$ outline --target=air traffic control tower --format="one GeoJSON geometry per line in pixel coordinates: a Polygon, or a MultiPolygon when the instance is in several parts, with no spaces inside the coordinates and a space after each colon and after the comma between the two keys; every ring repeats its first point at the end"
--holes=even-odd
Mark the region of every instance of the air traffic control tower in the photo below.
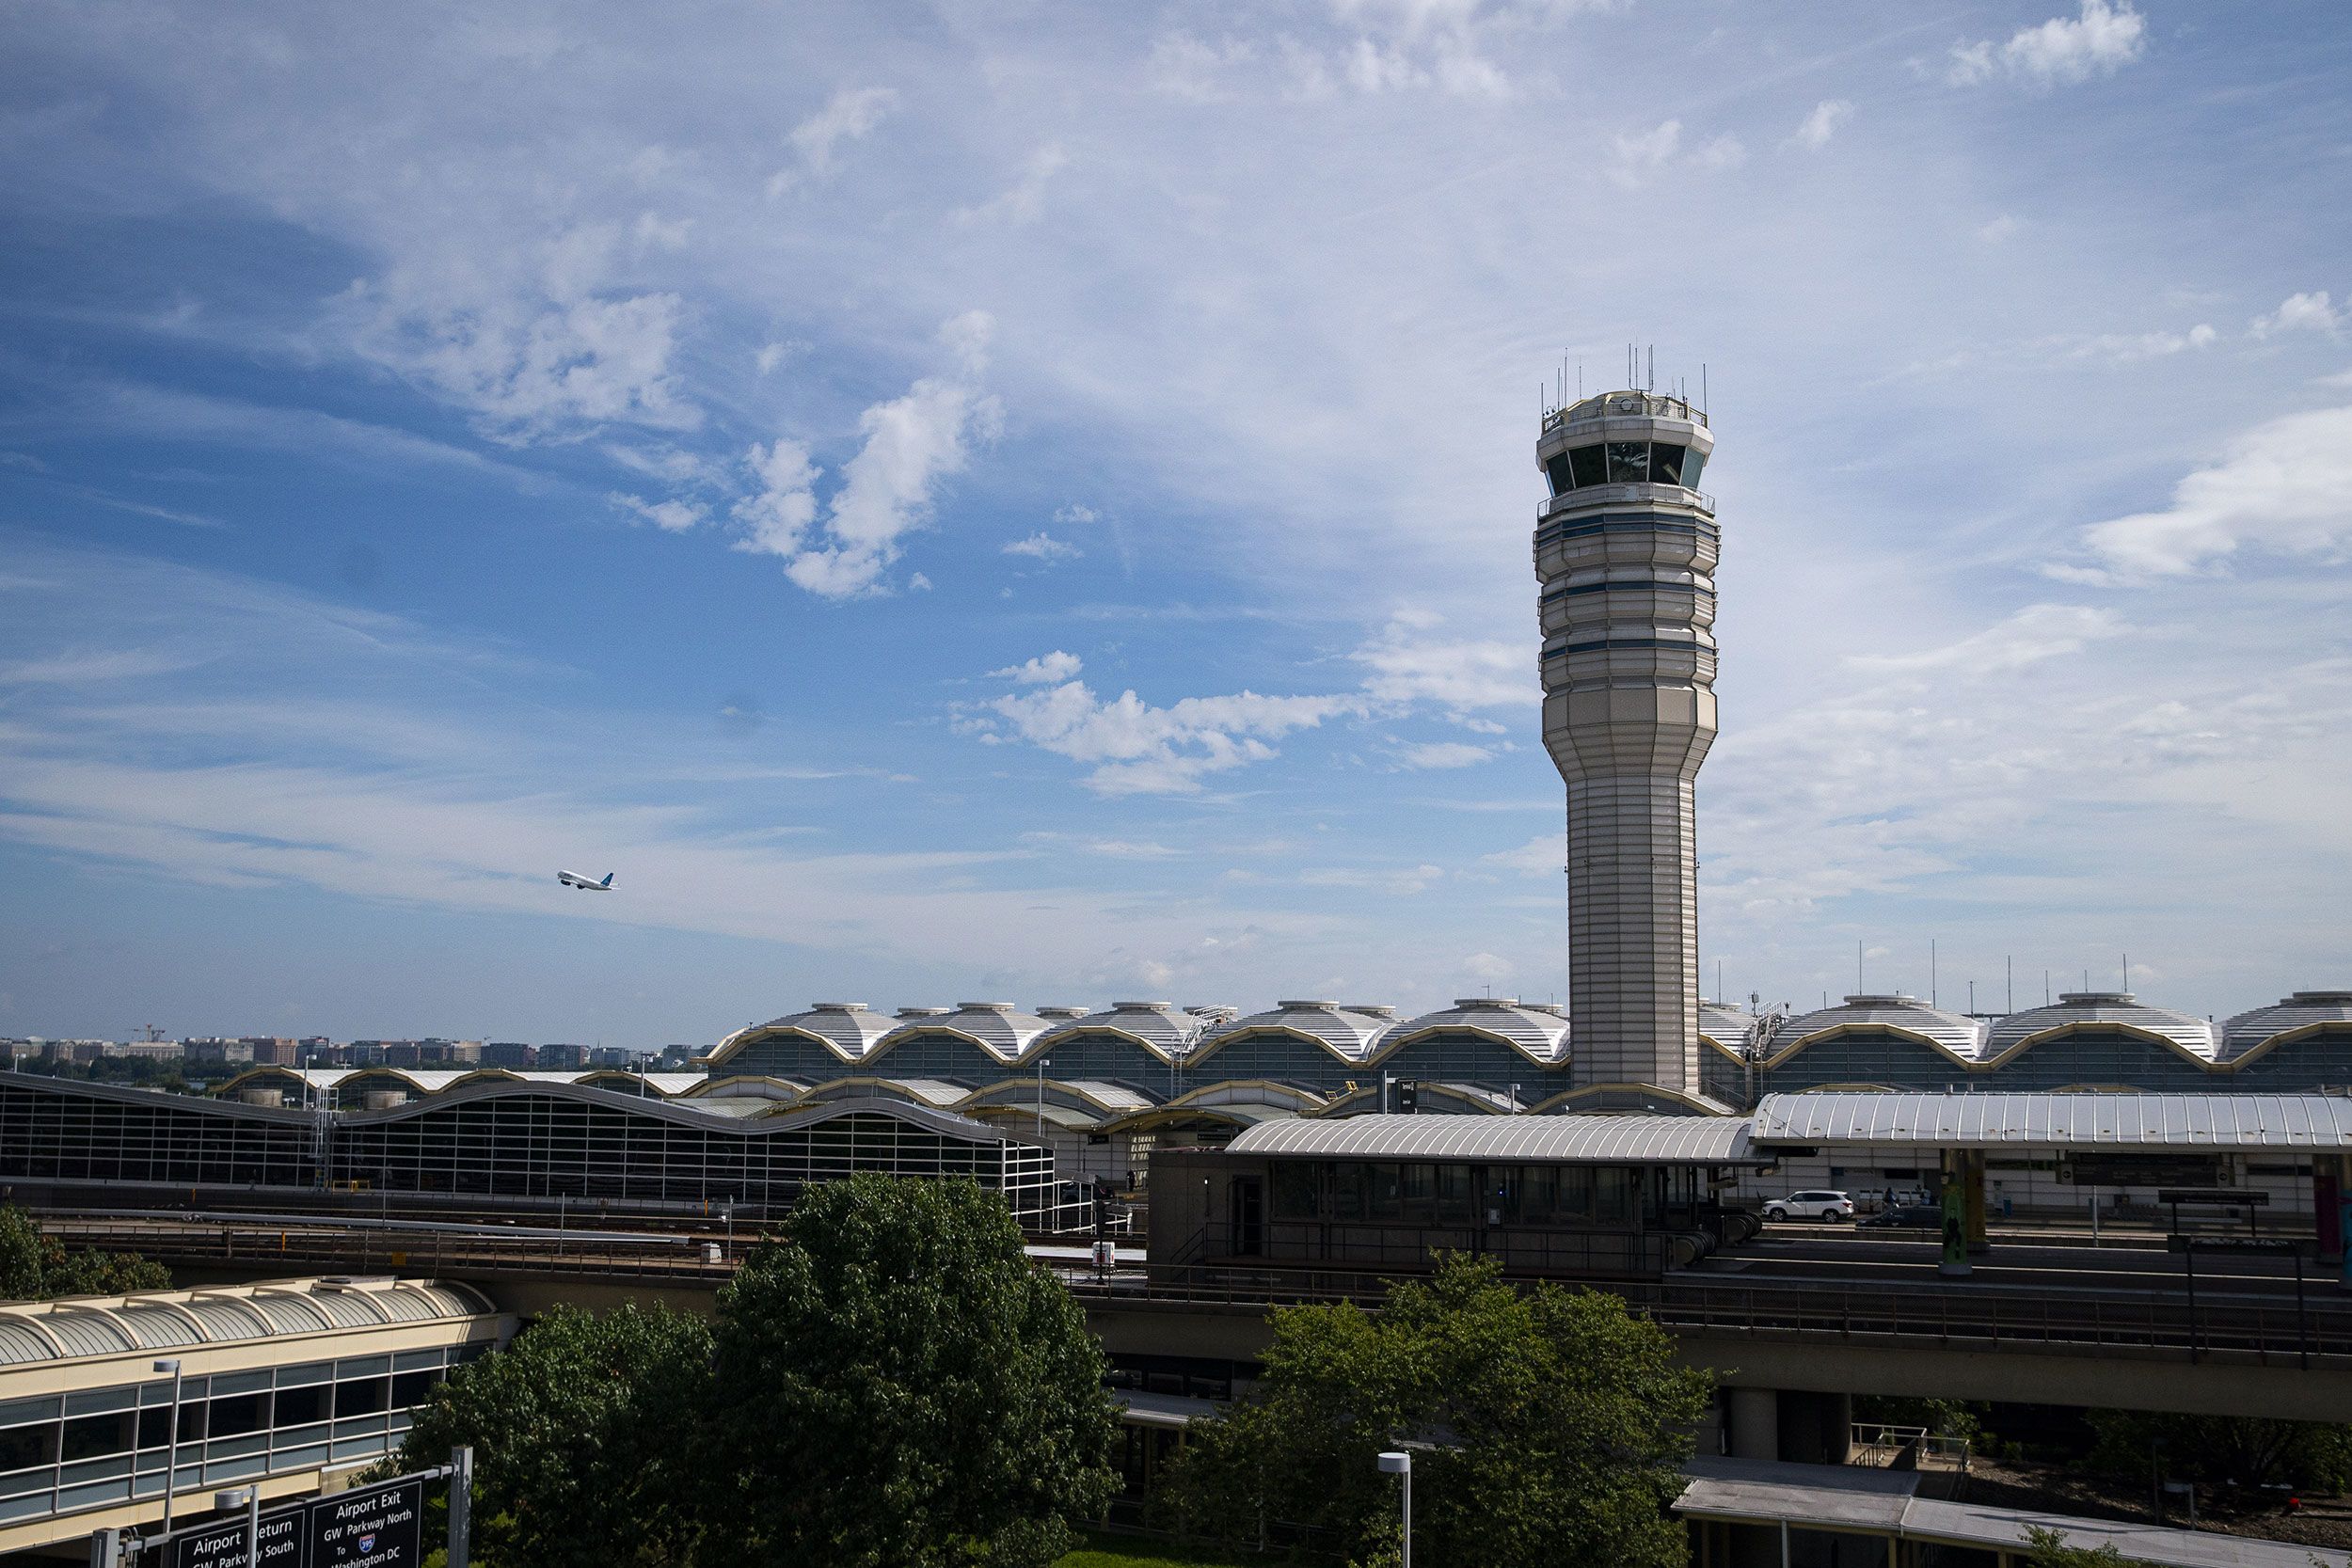
{"type": "Polygon", "coordinates": [[[1565,782],[1572,1080],[1576,1086],[1640,1084],[1692,1095],[1700,1092],[1693,783],[1716,731],[1713,572],[1720,542],[1711,499],[1696,488],[1713,442],[1705,415],[1678,397],[1631,389],[1585,398],[1546,415],[1536,452],[1551,492],[1540,510],[1534,548],[1540,591],[1545,744],[1565,782]]]}

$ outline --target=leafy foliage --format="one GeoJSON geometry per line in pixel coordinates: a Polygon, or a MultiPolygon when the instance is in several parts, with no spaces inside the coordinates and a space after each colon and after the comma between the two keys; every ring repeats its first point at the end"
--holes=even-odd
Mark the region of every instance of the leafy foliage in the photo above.
{"type": "Polygon", "coordinates": [[[1502,1283],[1497,1263],[1452,1258],[1430,1281],[1395,1284],[1376,1315],[1345,1304],[1278,1310],[1261,1392],[1219,1419],[1196,1422],[1161,1501],[1164,1514],[1186,1531],[1239,1544],[1277,1525],[1362,1563],[1391,1560],[1398,1537],[1395,1482],[1376,1470],[1377,1453],[1405,1445],[1414,1449],[1414,1556],[1428,1568],[1541,1568],[1583,1561],[1661,1568],[1687,1560],[1686,1535],[1665,1510],[1683,1483],[1676,1465],[1692,1451],[1686,1430],[1705,1414],[1712,1385],[1705,1374],[1676,1366],[1670,1339],[1612,1295],[1543,1287],[1524,1293],[1502,1283]]]}
{"type": "Polygon", "coordinates": [[[844,1568],[1028,1568],[1052,1562],[1071,1543],[1063,1517],[1099,1513],[1117,1482],[1109,1463],[1116,1416],[1101,1386],[1102,1354],[1069,1293],[1025,1257],[1019,1229],[1001,1201],[971,1181],[913,1182],[863,1174],[807,1191],[787,1224],[782,1243],[757,1250],[721,1299],[711,1437],[709,1527],[740,1560],[844,1568]]]}
{"type": "Polygon", "coordinates": [[[2125,1559],[2112,1544],[2094,1548],[2067,1546],[2063,1532],[2038,1527],[2028,1527],[2026,1534],[2028,1548],[2025,1560],[2029,1568],[2149,1568],[2138,1560],[2125,1559]]]}
{"type": "Polygon", "coordinates": [[[763,1245],[722,1295],[716,1326],[672,1309],[628,1307],[598,1318],[561,1307],[437,1389],[403,1446],[402,1468],[439,1463],[461,1443],[476,1449],[476,1561],[498,1568],[684,1567],[696,1562],[894,1568],[1043,1568],[1069,1545],[1065,1516],[1099,1513],[1117,1481],[1106,1463],[1116,1430],[1098,1348],[1069,1293],[1025,1257],[1018,1228],[1001,1200],[973,1183],[900,1180],[864,1175],[807,1191],[778,1244],[763,1245]]]}
{"type": "Polygon", "coordinates": [[[589,1568],[609,1563],[677,1564],[691,1562],[700,1528],[691,1505],[697,1413],[707,1397],[709,1330],[699,1318],[664,1308],[628,1306],[598,1317],[563,1306],[539,1320],[508,1349],[460,1370],[419,1413],[399,1455],[404,1470],[442,1463],[456,1445],[476,1449],[477,1537],[483,1560],[508,1568],[589,1568]]]}
{"type": "Polygon", "coordinates": [[[0,1206],[0,1301],[47,1300],[78,1295],[115,1295],[139,1291],[170,1289],[172,1281],[167,1269],[133,1254],[108,1254],[90,1249],[70,1254],[59,1241],[42,1233],[29,1215],[13,1206],[0,1206]]]}
{"type": "Polygon", "coordinates": [[[2256,1418],[2186,1416],[2126,1411],[2095,1411],[2088,1416],[2096,1436],[2090,1458],[2094,1466],[2113,1475],[2144,1478],[2150,1472],[2152,1449],[2161,1449],[2163,1468],[2174,1477],[2238,1487],[2250,1492],[2274,1481],[2331,1493],[2352,1488],[2352,1425],[2301,1422],[2256,1418]]]}

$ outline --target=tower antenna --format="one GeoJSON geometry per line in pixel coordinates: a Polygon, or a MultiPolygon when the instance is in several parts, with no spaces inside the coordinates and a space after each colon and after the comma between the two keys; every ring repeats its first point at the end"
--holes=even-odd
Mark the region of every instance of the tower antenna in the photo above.
{"type": "Polygon", "coordinates": [[[2006,1013],[2014,1013],[2013,974],[2013,955],[2005,955],[2006,1013]]]}
{"type": "Polygon", "coordinates": [[[1936,939],[1931,938],[1931,1007],[1936,1006],[1938,1003],[1937,953],[1936,939]]]}
{"type": "Polygon", "coordinates": [[[1704,361],[1702,367],[1702,388],[1701,410],[1703,416],[1708,412],[1708,367],[1704,361]]]}
{"type": "Polygon", "coordinates": [[[2131,991],[2130,968],[2128,954],[2126,951],[2122,956],[2122,989],[2126,993],[2131,991]]]}

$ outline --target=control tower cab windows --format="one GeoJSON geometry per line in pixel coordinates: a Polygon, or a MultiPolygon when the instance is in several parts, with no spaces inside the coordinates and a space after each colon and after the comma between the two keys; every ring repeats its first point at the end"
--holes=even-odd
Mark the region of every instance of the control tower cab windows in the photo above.
{"type": "Polygon", "coordinates": [[[1649,442],[1612,442],[1606,444],[1608,478],[1610,483],[1644,483],[1649,482],[1649,442]]]}
{"type": "Polygon", "coordinates": [[[1553,496],[1603,484],[1654,483],[1696,487],[1705,454],[1680,444],[1636,442],[1597,443],[1577,448],[1549,459],[1545,467],[1553,496]]]}

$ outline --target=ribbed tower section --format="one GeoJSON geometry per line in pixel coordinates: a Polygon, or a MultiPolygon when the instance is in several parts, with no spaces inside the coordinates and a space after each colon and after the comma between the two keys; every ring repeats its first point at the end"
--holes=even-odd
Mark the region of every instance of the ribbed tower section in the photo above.
{"type": "Polygon", "coordinates": [[[1536,453],[1552,493],[1540,509],[1533,553],[1539,581],[1545,742],[1566,784],[1572,1080],[1578,1087],[1623,1083],[1698,1094],[1698,968],[1693,782],[1716,732],[1713,576],[1720,543],[1711,499],[1696,488],[1713,442],[1705,416],[1677,397],[1625,390],[1585,399],[1547,415],[1536,453]]]}

